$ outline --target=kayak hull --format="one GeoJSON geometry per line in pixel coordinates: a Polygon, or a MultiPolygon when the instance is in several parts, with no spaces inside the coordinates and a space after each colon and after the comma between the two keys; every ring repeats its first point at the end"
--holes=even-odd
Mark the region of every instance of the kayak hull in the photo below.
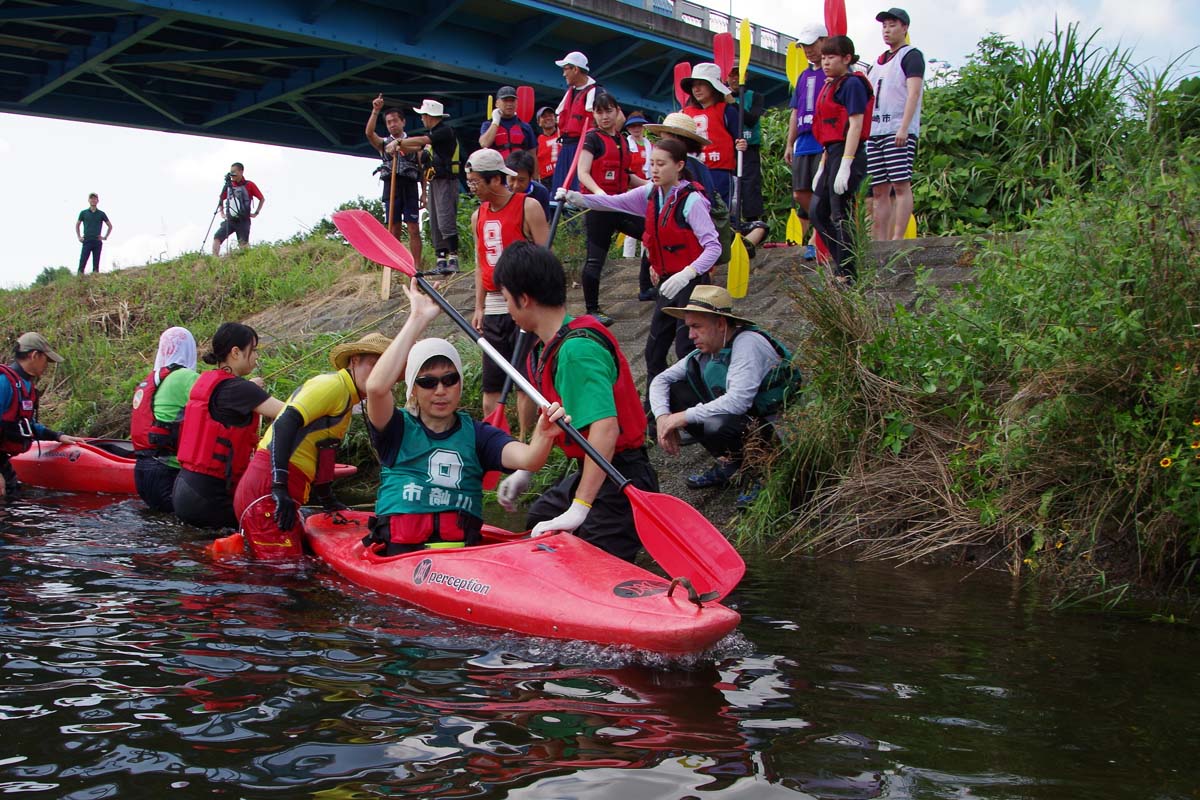
{"type": "MultiPolygon", "coordinates": [[[[137,493],[134,478],[135,460],[131,441],[117,439],[98,439],[75,443],[36,442],[29,451],[13,457],[10,461],[20,481],[26,485],[60,491],[133,495],[137,493]]],[[[335,478],[349,477],[357,473],[357,466],[338,464],[335,468],[335,478]]]]}
{"type": "Polygon", "coordinates": [[[532,539],[485,527],[485,540],[501,542],[468,548],[424,550],[387,558],[362,545],[368,515],[363,512],[341,512],[342,523],[333,515],[322,513],[306,518],[305,536],[315,554],[345,578],[358,585],[394,597],[443,617],[534,636],[628,646],[662,653],[681,654],[702,651],[735,629],[741,618],[736,612],[715,602],[701,606],[690,602],[682,588],[668,597],[668,581],[609,554],[570,534],[556,534],[532,539]]]}

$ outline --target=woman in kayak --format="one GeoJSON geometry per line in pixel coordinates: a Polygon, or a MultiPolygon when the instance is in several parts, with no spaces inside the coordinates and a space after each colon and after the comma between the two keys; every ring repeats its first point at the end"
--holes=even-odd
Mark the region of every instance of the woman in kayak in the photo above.
{"type": "Polygon", "coordinates": [[[213,338],[211,351],[204,356],[204,361],[218,367],[201,375],[192,388],[186,406],[180,434],[178,454],[181,470],[174,487],[173,502],[175,513],[184,522],[204,528],[237,528],[237,519],[233,509],[233,490],[247,467],[258,440],[259,421],[263,417],[273,419],[284,409],[284,403],[266,393],[262,378],[243,379],[256,368],[258,357],[258,337],[253,328],[236,322],[226,322],[219,327],[213,338]]]}
{"type": "Polygon", "coordinates": [[[180,468],[176,454],[183,413],[191,389],[200,376],[196,370],[197,350],[195,340],[190,331],[182,327],[171,327],[161,334],[153,369],[138,385],[132,400],[131,434],[136,460],[134,473],[135,485],[139,496],[153,511],[173,512],[173,490],[180,468]]]}
{"type": "Polygon", "coordinates": [[[540,470],[559,432],[554,422],[564,415],[558,403],[542,410],[528,445],[486,423],[476,421],[458,408],[462,394],[462,363],[455,347],[442,338],[419,339],[440,308],[414,285],[404,287],[410,303],[410,314],[403,327],[376,363],[366,383],[369,432],[382,466],[372,537],[388,556],[430,547],[459,547],[478,543],[482,524],[482,477],[487,470],[540,470]],[[396,408],[393,389],[403,373],[408,405],[396,408]]]}

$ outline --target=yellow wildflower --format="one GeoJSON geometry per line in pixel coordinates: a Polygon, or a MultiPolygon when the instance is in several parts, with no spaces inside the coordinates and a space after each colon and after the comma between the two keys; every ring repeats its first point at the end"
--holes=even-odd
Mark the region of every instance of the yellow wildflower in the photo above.
{"type": "Polygon", "coordinates": [[[1191,442],[1190,446],[1192,450],[1200,449],[1200,440],[1195,440],[1191,442]]]}
{"type": "Polygon", "coordinates": [[[1173,463],[1173,459],[1170,457],[1164,457],[1159,463],[1161,468],[1167,468],[1171,467],[1173,463]]]}

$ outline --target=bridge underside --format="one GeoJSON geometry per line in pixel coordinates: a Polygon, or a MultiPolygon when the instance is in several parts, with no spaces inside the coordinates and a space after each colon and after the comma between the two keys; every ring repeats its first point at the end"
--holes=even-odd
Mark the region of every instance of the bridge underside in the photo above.
{"type": "MultiPolygon", "coordinates": [[[[147,2],[95,0],[85,3],[0,0],[0,111],[238,139],[336,152],[364,154],[363,128],[372,98],[382,92],[389,103],[417,105],[427,96],[444,102],[452,124],[469,138],[486,116],[486,96],[503,83],[534,86],[539,104],[555,105],[565,89],[560,71],[552,62],[570,50],[584,50],[591,60],[593,74],[617,96],[626,110],[641,108],[661,114],[673,110],[672,71],[677,61],[711,60],[710,32],[609,0],[577,0],[569,6],[537,0],[151,0],[147,2]]],[[[787,90],[781,55],[755,47],[749,85],[765,93],[769,104],[783,102],[787,90]]],[[[409,117],[409,131],[420,127],[419,120],[409,117]]]]}

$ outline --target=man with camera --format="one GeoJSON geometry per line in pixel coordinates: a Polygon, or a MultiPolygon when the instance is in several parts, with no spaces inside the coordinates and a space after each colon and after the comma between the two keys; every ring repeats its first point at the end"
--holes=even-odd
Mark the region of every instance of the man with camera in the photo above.
{"type": "Polygon", "coordinates": [[[398,237],[395,222],[402,221],[407,228],[409,248],[415,264],[420,264],[422,248],[419,219],[420,153],[403,153],[399,144],[405,137],[405,115],[397,106],[384,109],[385,99],[381,93],[372,102],[372,110],[366,126],[365,134],[372,147],[380,154],[382,161],[375,171],[383,183],[382,196],[388,230],[398,237]],[[389,135],[385,138],[379,137],[376,131],[378,118],[381,112],[389,135]]]}
{"type": "Polygon", "coordinates": [[[223,243],[231,234],[236,234],[239,247],[248,247],[251,223],[251,219],[258,216],[265,201],[263,194],[253,182],[244,178],[244,165],[235,161],[225,177],[225,185],[221,193],[218,206],[218,212],[223,219],[214,236],[212,250],[213,256],[218,256],[223,243]],[[257,207],[252,208],[255,198],[258,202],[257,207]]]}

